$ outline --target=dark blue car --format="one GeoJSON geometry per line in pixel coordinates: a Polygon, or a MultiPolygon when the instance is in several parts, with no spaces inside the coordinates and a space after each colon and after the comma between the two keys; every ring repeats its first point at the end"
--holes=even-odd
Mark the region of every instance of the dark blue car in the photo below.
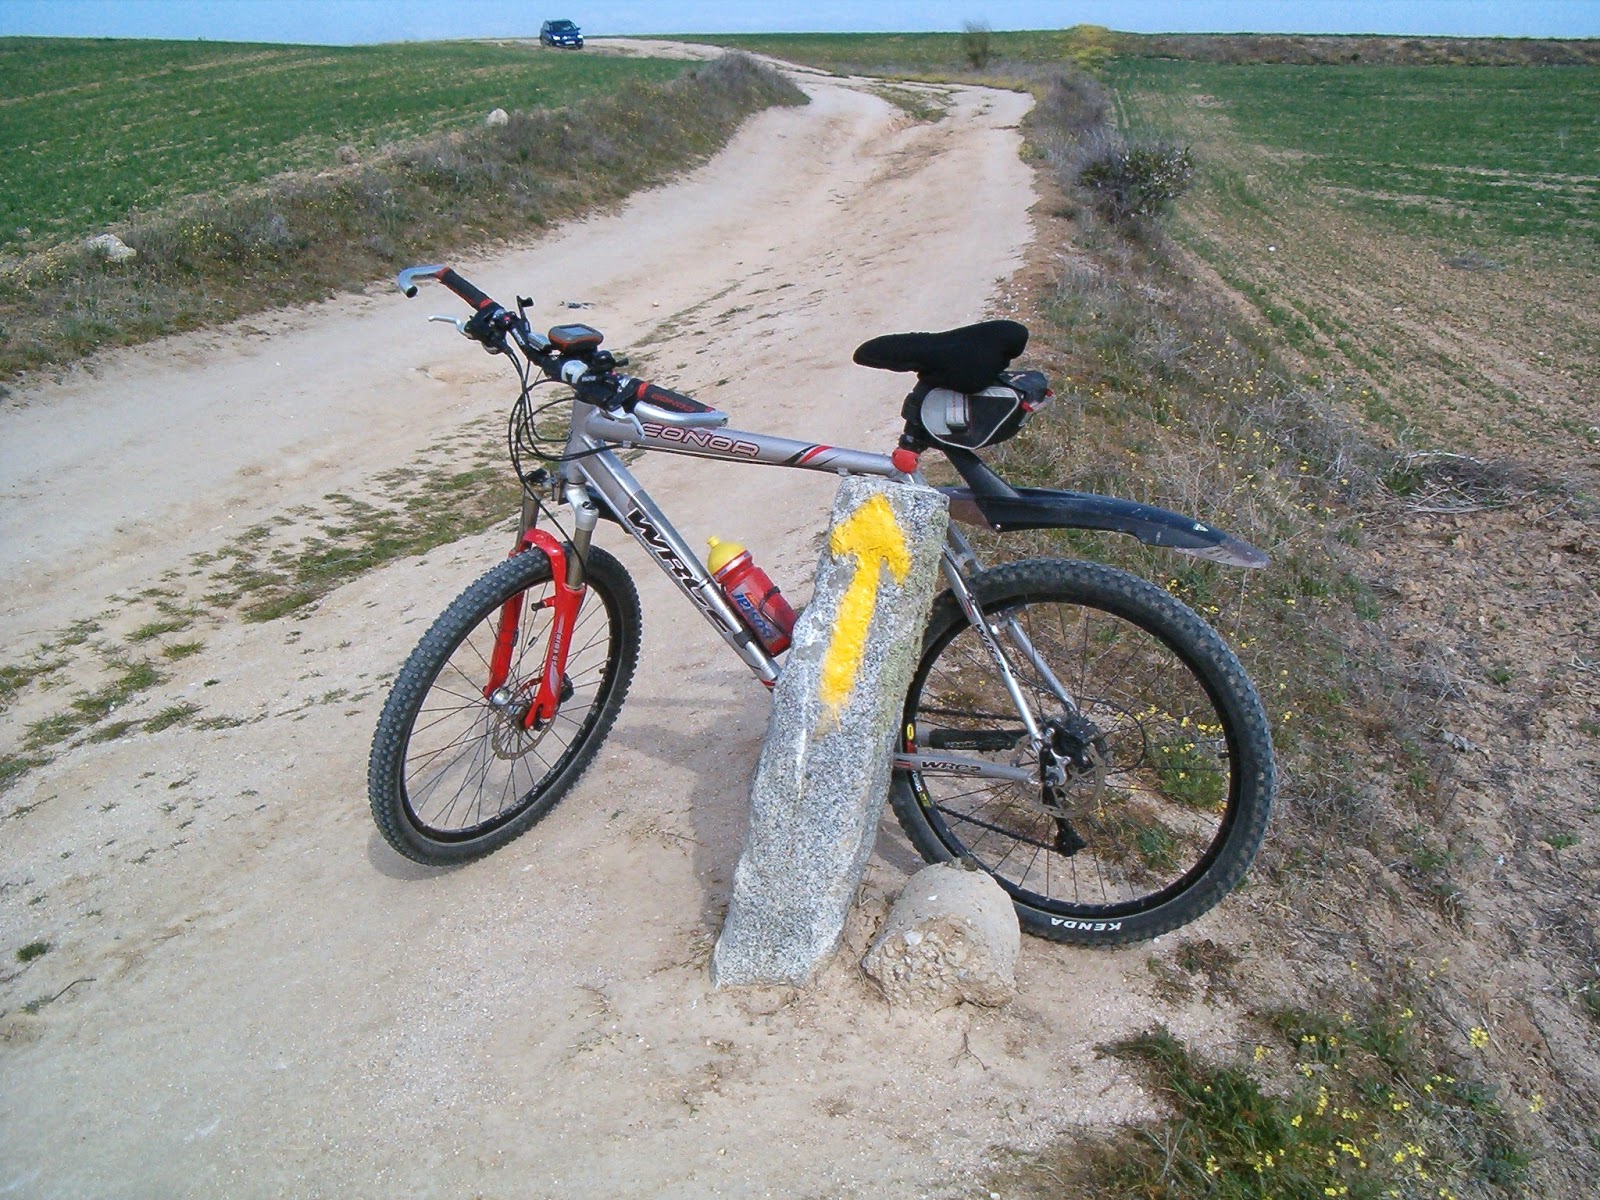
{"type": "Polygon", "coordinates": [[[539,37],[541,44],[548,46],[562,48],[582,48],[584,43],[580,29],[570,20],[561,19],[546,21],[542,24],[539,37]]]}

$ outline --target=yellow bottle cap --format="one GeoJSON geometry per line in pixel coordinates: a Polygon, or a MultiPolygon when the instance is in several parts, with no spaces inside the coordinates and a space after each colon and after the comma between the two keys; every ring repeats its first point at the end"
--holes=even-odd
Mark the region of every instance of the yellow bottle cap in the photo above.
{"type": "Polygon", "coordinates": [[[715,574],[745,551],[745,547],[735,542],[727,542],[713,536],[707,539],[710,550],[706,565],[709,572],[715,574]]]}

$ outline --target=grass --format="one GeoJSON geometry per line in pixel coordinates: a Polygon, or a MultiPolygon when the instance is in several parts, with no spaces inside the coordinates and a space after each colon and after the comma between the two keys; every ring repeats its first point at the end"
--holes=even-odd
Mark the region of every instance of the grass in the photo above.
{"type": "MultiPolygon", "coordinates": [[[[326,159],[319,171],[279,175],[235,190],[167,200],[132,212],[125,196],[112,227],[139,256],[116,264],[72,241],[0,262],[0,381],[45,365],[70,362],[90,352],[354,289],[409,262],[435,261],[466,246],[513,237],[622,198],[717,150],[748,114],[776,103],[802,103],[805,97],[781,77],[735,55],[709,65],[623,68],[597,56],[549,56],[560,60],[565,84],[541,92],[543,107],[516,107],[504,126],[485,127],[486,90],[475,86],[470,119],[450,117],[451,131],[389,145],[346,164],[326,159]]],[[[536,77],[547,59],[530,50],[456,47],[450,54],[482,52],[487,77],[495,77],[508,54],[536,77]]],[[[34,202],[52,210],[76,210],[76,198],[93,191],[79,179],[59,178],[34,202]]],[[[382,55],[364,59],[380,93],[411,80],[382,55]]],[[[27,64],[42,75],[49,46],[29,42],[27,64]]],[[[192,188],[194,181],[175,169],[155,190],[192,188]]],[[[110,92],[142,81],[133,69],[127,77],[102,77],[110,92]]],[[[301,120],[300,100],[285,90],[286,114],[301,120]]],[[[129,49],[135,65],[146,44],[111,44],[129,49]]],[[[341,75],[336,86],[366,92],[341,75]]],[[[426,57],[431,48],[421,44],[405,51],[426,57]]]]}
{"type": "MultiPolygon", "coordinates": [[[[1266,1036],[1242,1062],[1206,1062],[1161,1027],[1101,1049],[1135,1066],[1171,1116],[1166,1121],[1133,1126],[1110,1138],[1085,1138],[1018,1167],[994,1185],[1009,1195],[1058,1197],[1064,1182],[1097,1197],[1172,1200],[1203,1196],[1226,1200],[1276,1200],[1283,1197],[1349,1197],[1354,1200],[1428,1196],[1443,1200],[1480,1193],[1484,1185],[1513,1190],[1526,1183],[1527,1157],[1517,1147],[1495,1089],[1473,1077],[1476,1041],[1470,1036],[1453,1052],[1436,1045],[1410,1005],[1353,1016],[1349,1011],[1331,1019],[1290,1009],[1271,1013],[1266,1036]]],[[[1537,1093],[1522,1102],[1537,1111],[1544,1103],[1537,1093]]]]}
{"type": "MultiPolygon", "coordinates": [[[[1387,902],[1349,883],[1348,854],[1353,848],[1387,863],[1417,825],[1431,830],[1394,903],[1412,909],[1404,938],[1461,937],[1470,907],[1453,878],[1477,852],[1445,818],[1448,796],[1421,683],[1393,669],[1362,549],[1368,522],[1391,521],[1401,504],[1438,494],[1441,458],[1409,457],[1361,410],[1374,388],[1320,377],[1281,348],[1282,325],[1254,323],[1191,277],[1188,258],[1157,221],[1110,225],[1072,182],[1080,146],[1097,125],[1095,88],[1079,80],[1045,88],[1025,131],[1034,156],[1058,172],[1064,188],[1044,206],[1073,244],[1074,258],[1015,312],[1033,331],[1028,357],[1074,399],[1043,413],[993,457],[1007,479],[1129,496],[1208,519],[1274,552],[1273,569],[1250,579],[1113,539],[1045,533],[1009,536],[1000,552],[1085,554],[1157,579],[1223,629],[1261,686],[1282,770],[1279,814],[1253,879],[1262,938],[1305,946],[1304,897],[1317,894],[1359,924],[1387,902]],[[1410,498],[1389,489],[1397,472],[1418,472],[1410,498]],[[1378,757],[1381,771],[1350,770],[1378,757]]],[[[1530,1167],[1521,1122],[1532,1117],[1484,1081],[1446,1094],[1444,1077],[1467,1078],[1462,1058],[1476,1054],[1476,1075],[1492,1081],[1502,1065],[1450,1033],[1470,980],[1440,978],[1425,1003],[1389,1010],[1363,1005],[1363,988],[1319,990],[1319,999],[1344,992],[1364,1047],[1337,1088],[1330,1069],[1271,1046],[1264,1060],[1208,1065],[1159,1031],[1115,1051],[1143,1065],[1168,1104],[1165,1114],[1109,1139],[1075,1139],[1029,1163],[1037,1195],[1267,1196],[1516,1194],[1530,1167]],[[1328,1107],[1272,1063],[1306,1065],[1330,1090],[1328,1107]],[[1405,1055],[1378,1052],[1399,1011],[1409,1011],[1405,1055]]],[[[1179,142],[1215,113],[1194,107],[1192,91],[1135,92],[1110,96],[1113,112],[1182,111],[1179,142]]],[[[1179,201],[1176,234],[1227,247],[1229,211],[1271,211],[1271,205],[1188,204],[1179,201]]],[[[1253,134],[1214,128],[1196,156],[1205,177],[1210,147],[1253,134]]],[[[1261,303],[1282,303],[1281,274],[1262,279],[1261,303]]],[[[1246,1002],[1266,1019],[1274,988],[1255,988],[1246,1002]]],[[[1297,320],[1327,319],[1312,306],[1284,307],[1297,320]]],[[[1174,133],[1150,121],[1134,132],[1174,133]]],[[[1339,1019],[1311,1013],[1304,1026],[1339,1019]]],[[[1212,202],[1215,176],[1201,190],[1212,202]]]]}
{"type": "MultiPolygon", "coordinates": [[[[781,58],[841,74],[896,75],[915,78],[983,74],[971,66],[963,33],[943,34],[730,34],[692,38],[696,41],[781,58]]],[[[1108,59],[1118,35],[1101,26],[1075,26],[1070,29],[1021,32],[990,32],[986,39],[990,62],[1003,62],[1012,73],[1019,66],[1058,67],[1064,62],[1090,67],[1108,59]]]]}
{"type": "Polygon", "coordinates": [[[1373,65],[1600,65],[1600,39],[1490,39],[1229,35],[1143,35],[1114,31],[1102,26],[1082,24],[1059,30],[988,31],[987,59],[980,70],[972,66],[963,32],[884,34],[759,34],[695,36],[693,40],[799,62],[838,73],[941,78],[982,75],[1013,82],[1039,69],[1058,70],[1063,67],[1097,70],[1116,60],[1184,60],[1222,64],[1373,65]]]}
{"type": "MultiPolygon", "coordinates": [[[[1297,360],[1289,365],[1309,382],[1339,389],[1351,408],[1401,449],[1444,447],[1468,453],[1396,462],[1393,489],[1426,493],[1448,462],[1493,468],[1507,445],[1537,440],[1576,462],[1575,436],[1592,424],[1584,398],[1600,386],[1600,309],[1572,301],[1599,289],[1600,73],[1591,68],[1406,68],[1261,66],[1125,59],[1107,68],[1119,124],[1130,130],[1156,130],[1191,145],[1204,166],[1173,230],[1297,360]]],[[[1456,496],[1448,504],[1464,511],[1483,501],[1456,496]]],[[[1502,486],[1499,505],[1530,489],[1502,486]]]]}
{"type": "Polygon", "coordinates": [[[326,508],[311,527],[260,525],[250,530],[219,556],[229,564],[212,577],[218,588],[210,594],[213,603],[237,608],[246,621],[262,622],[297,613],[353,578],[395,559],[416,555],[489,527],[517,507],[520,492],[513,476],[500,462],[504,450],[497,433],[486,425],[481,434],[451,447],[444,461],[386,475],[384,494],[367,500],[334,493],[325,497],[326,508]],[[465,456],[474,464],[463,471],[458,456],[465,456]]]}
{"type": "Polygon", "coordinates": [[[16,953],[16,960],[20,963],[27,963],[41,957],[51,949],[50,943],[43,941],[35,941],[20,948],[16,953]]]}
{"type": "MultiPolygon", "coordinates": [[[[71,701],[67,710],[30,723],[23,744],[24,750],[33,751],[49,747],[66,740],[84,728],[97,724],[140,693],[159,684],[163,677],[152,664],[145,662],[119,664],[117,677],[95,691],[80,694],[71,701]]],[[[12,760],[17,764],[35,761],[23,756],[12,760]]]]}
{"type": "Polygon", "coordinates": [[[947,96],[904,87],[883,86],[874,89],[875,94],[895,105],[913,120],[922,123],[933,123],[943,119],[947,115],[949,102],[947,96]]]}
{"type": "Polygon", "coordinates": [[[0,256],[44,248],[180,199],[223,192],[288,171],[320,171],[338,164],[340,151],[370,154],[394,143],[475,127],[491,109],[532,111],[583,102],[635,83],[659,84],[682,73],[686,64],[661,60],[541,53],[536,47],[458,42],[339,47],[202,42],[9,38],[0,40],[0,91],[9,101],[0,110],[0,172],[9,182],[0,197],[0,256]]]}
{"type": "Polygon", "coordinates": [[[170,617],[145,623],[127,635],[129,641],[139,643],[159,637],[167,633],[180,631],[187,628],[192,623],[188,617],[170,617]]]}
{"type": "Polygon", "coordinates": [[[0,665],[0,712],[8,707],[15,696],[36,679],[48,676],[66,664],[64,660],[50,659],[44,654],[39,654],[29,663],[0,665]]]}
{"type": "MultiPolygon", "coordinates": [[[[1137,128],[1148,103],[1169,132],[1177,104],[1164,98],[1204,99],[1203,119],[1273,154],[1274,187],[1324,189],[1349,208],[1415,232],[1418,226],[1463,245],[1492,249],[1510,237],[1574,237],[1594,247],[1600,238],[1600,72],[1588,69],[1458,67],[1258,66],[1245,70],[1218,64],[1141,59],[1119,61],[1106,72],[1107,83],[1128,101],[1122,119],[1137,128]]],[[[1260,202],[1247,182],[1229,180],[1239,206],[1260,202]]]]}

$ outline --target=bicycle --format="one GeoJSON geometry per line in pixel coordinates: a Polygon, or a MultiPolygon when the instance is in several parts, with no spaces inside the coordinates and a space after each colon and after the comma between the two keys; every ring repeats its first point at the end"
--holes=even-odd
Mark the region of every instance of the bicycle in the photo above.
{"type": "Polygon", "coordinates": [[[587,768],[618,715],[639,657],[641,619],[637,592],[623,564],[592,541],[602,519],[632,535],[764,686],[772,687],[783,669],[753,614],[742,614],[616,453],[631,447],[720,461],[869,476],[925,487],[920,454],[942,451],[966,485],[946,487],[952,520],[941,562],[947,589],[935,600],[894,748],[890,803],[911,844],[930,862],[961,860],[987,871],[1012,898],[1024,930],[1060,942],[1106,946],[1154,937],[1207,912],[1242,879],[1263,840],[1273,801],[1274,761],[1267,721],[1255,689],[1233,653],[1201,617],[1169,593],[1119,568],[1043,557],[985,568],[956,521],[997,529],[1074,528],[1114,531],[1227,565],[1259,569],[1269,561],[1258,549],[1191,517],[1113,497],[1006,485],[975,452],[1012,436],[1052,395],[1043,374],[1007,370],[1026,345],[1027,329],[1010,320],[872,339],[855,350],[856,363],[918,376],[903,406],[904,432],[890,455],[728,429],[728,415],[681,393],[621,373],[628,359],[602,348],[603,333],[582,323],[534,331],[522,296],[509,311],[447,266],[401,270],[396,282],[406,296],[435,279],[473,308],[470,318],[434,316],[511,362],[522,384],[508,424],[508,452],[523,488],[520,528],[510,556],[466,589],[433,624],[401,669],[381,714],[369,759],[369,799],[378,828],[397,853],[426,864],[456,864],[497,850],[546,815],[587,768]],[[571,532],[560,539],[537,523],[560,503],[570,512],[571,532]],[[535,408],[534,388],[559,381],[572,395],[535,408]],[[570,403],[558,435],[546,432],[539,418],[570,403]]]}

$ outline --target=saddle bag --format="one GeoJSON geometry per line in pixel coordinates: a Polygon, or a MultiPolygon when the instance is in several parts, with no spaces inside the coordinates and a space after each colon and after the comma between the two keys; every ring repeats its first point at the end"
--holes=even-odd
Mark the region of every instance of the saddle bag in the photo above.
{"type": "Polygon", "coordinates": [[[997,444],[1015,436],[1029,415],[1048,402],[1051,392],[1042,372],[1003,372],[996,382],[980,391],[969,393],[943,388],[929,389],[921,399],[919,415],[920,422],[931,441],[945,446],[973,450],[997,444]]]}

